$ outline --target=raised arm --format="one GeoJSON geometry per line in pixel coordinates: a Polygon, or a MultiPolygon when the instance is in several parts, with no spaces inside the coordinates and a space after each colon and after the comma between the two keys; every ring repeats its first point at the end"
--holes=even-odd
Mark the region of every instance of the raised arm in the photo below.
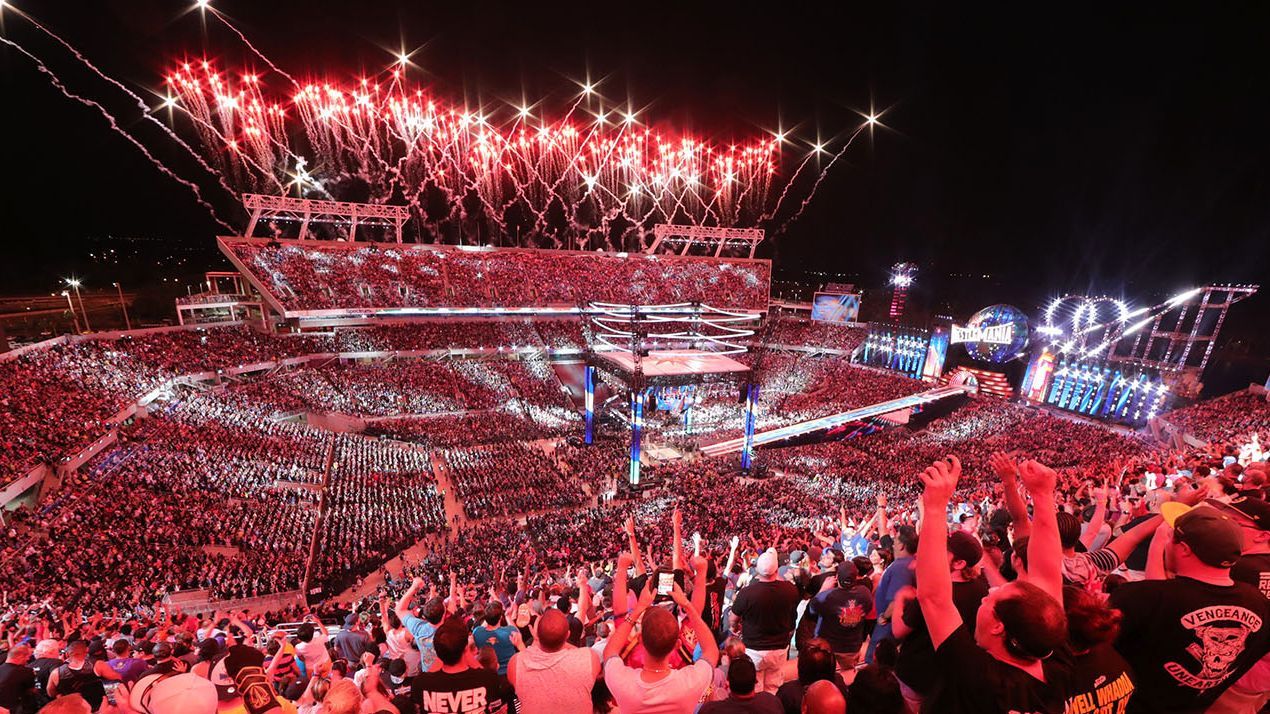
{"type": "Polygon", "coordinates": [[[1028,544],[1028,570],[1029,580],[1049,594],[1058,602],[1062,603],[1062,547],[1058,528],[1055,495],[1057,472],[1033,460],[1022,463],[1020,474],[1022,481],[1033,501],[1033,517],[1032,528],[1028,544]]]}
{"type": "Polygon", "coordinates": [[[701,659],[705,661],[712,667],[716,666],[719,661],[719,650],[714,636],[709,627],[701,617],[701,610],[688,600],[683,591],[676,582],[672,590],[672,599],[686,614],[688,624],[695,634],[698,643],[702,651],[701,659]]]}
{"type": "Polygon", "coordinates": [[[588,578],[586,576],[586,571],[584,566],[580,566],[576,572],[576,578],[578,582],[578,603],[580,619],[585,623],[590,623],[594,616],[594,604],[588,578]]]}
{"type": "Polygon", "coordinates": [[[919,534],[920,545],[916,558],[916,572],[918,601],[930,635],[933,648],[937,648],[963,623],[952,597],[952,580],[948,565],[946,512],[960,476],[960,461],[951,455],[947,460],[936,461],[920,475],[923,485],[922,501],[923,511],[919,534]]]}
{"type": "Polygon", "coordinates": [[[1109,491],[1108,485],[1104,484],[1091,490],[1092,496],[1095,502],[1095,510],[1084,532],[1080,537],[1080,542],[1088,551],[1096,540],[1099,532],[1105,521],[1109,491]]]}
{"type": "Polygon", "coordinates": [[[394,608],[394,612],[403,623],[407,618],[411,616],[410,609],[410,604],[415,595],[424,586],[424,581],[420,578],[416,577],[409,588],[396,603],[394,608]]]}
{"type": "Polygon", "coordinates": [[[1173,529],[1165,522],[1160,520],[1153,531],[1153,536],[1149,547],[1148,556],[1145,572],[1145,578],[1149,580],[1161,580],[1168,579],[1169,575],[1166,564],[1165,552],[1172,541],[1173,535],[1173,529]]]}
{"type": "Polygon", "coordinates": [[[886,534],[890,532],[888,516],[886,509],[888,500],[886,493],[879,493],[877,496],[876,525],[880,534],[886,534]]]}
{"type": "Polygon", "coordinates": [[[708,566],[706,558],[701,556],[693,556],[692,563],[694,570],[694,577],[693,588],[691,598],[691,603],[698,613],[703,612],[706,602],[706,573],[708,566]]]}
{"type": "Polygon", "coordinates": [[[613,594],[613,610],[615,616],[619,616],[627,612],[629,604],[628,579],[628,569],[636,562],[636,558],[627,552],[621,552],[618,557],[614,575],[613,594]]]}
{"type": "Polygon", "coordinates": [[[610,657],[619,656],[623,648],[630,638],[634,624],[652,603],[655,590],[654,580],[650,578],[640,596],[635,608],[629,612],[616,629],[607,642],[603,653],[602,660],[607,661],[610,657]]]}
{"type": "MultiPolygon", "coordinates": [[[[638,556],[641,552],[638,543],[636,535],[634,518],[633,515],[627,518],[624,524],[625,531],[628,537],[629,551],[633,555],[638,556]]],[[[644,572],[644,567],[637,556],[633,564],[636,569],[636,574],[641,576],[644,572]]]]}
{"type": "Polygon", "coordinates": [[[739,537],[734,535],[730,542],[730,548],[729,555],[722,573],[725,578],[729,576],[735,560],[739,543],[739,537]]]}
{"type": "Polygon", "coordinates": [[[1005,506],[1011,517],[1014,530],[1014,538],[1020,538],[1030,535],[1031,525],[1027,512],[1027,508],[1019,489],[1019,482],[1020,470],[1016,460],[998,451],[990,456],[990,464],[1003,483],[1005,506]]]}
{"type": "Polygon", "coordinates": [[[676,570],[682,570],[684,566],[682,528],[682,513],[678,506],[673,509],[672,520],[673,537],[672,546],[672,568],[676,570]]]}

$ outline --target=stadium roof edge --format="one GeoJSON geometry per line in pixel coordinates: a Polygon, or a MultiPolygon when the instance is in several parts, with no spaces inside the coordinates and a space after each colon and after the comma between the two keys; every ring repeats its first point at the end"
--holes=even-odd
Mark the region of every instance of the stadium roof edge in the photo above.
{"type": "Polygon", "coordinates": [[[362,250],[372,248],[386,250],[431,250],[445,252],[503,252],[507,253],[526,252],[536,254],[600,255],[632,259],[687,261],[715,261],[761,263],[771,263],[771,259],[763,258],[702,256],[669,254],[649,254],[641,252],[587,251],[546,248],[475,246],[423,243],[400,243],[326,240],[322,241],[284,238],[269,238],[234,236],[217,236],[218,243],[261,244],[275,243],[325,249],[348,250],[362,250]]]}

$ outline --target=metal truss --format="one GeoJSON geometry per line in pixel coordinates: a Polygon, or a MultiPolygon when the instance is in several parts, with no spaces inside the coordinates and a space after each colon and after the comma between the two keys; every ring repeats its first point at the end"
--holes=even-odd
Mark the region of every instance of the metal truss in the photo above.
{"type": "Polygon", "coordinates": [[[724,249],[730,245],[739,245],[747,249],[749,258],[753,259],[758,244],[763,241],[765,234],[762,229],[736,228],[663,224],[656,224],[653,229],[655,239],[645,253],[655,254],[664,243],[682,243],[678,255],[688,255],[690,249],[695,245],[702,245],[713,248],[713,257],[722,257],[724,249]]]}
{"type": "Polygon", "coordinates": [[[402,229],[409,216],[408,208],[400,206],[306,199],[252,194],[243,194],[243,206],[251,213],[245,237],[252,237],[261,219],[300,223],[299,240],[310,239],[309,224],[343,225],[348,227],[348,241],[356,241],[358,226],[388,226],[394,229],[397,243],[402,243],[402,229]]]}
{"type": "Polygon", "coordinates": [[[1151,309],[1143,319],[1129,326],[1117,336],[1118,342],[1110,355],[1112,360],[1165,370],[1195,369],[1202,373],[1208,362],[1230,307],[1256,293],[1259,285],[1207,285],[1182,293],[1151,309]],[[1137,331],[1143,331],[1126,350],[1123,338],[1137,331]]]}

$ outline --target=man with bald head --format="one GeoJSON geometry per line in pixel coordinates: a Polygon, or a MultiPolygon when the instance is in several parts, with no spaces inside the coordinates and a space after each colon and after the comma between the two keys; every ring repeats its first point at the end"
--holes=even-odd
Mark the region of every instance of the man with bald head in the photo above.
{"type": "Polygon", "coordinates": [[[820,680],[810,685],[805,692],[802,703],[802,714],[846,714],[846,701],[840,690],[833,682],[826,680],[820,680]]]}
{"type": "Polygon", "coordinates": [[[521,710],[527,713],[548,712],[563,714],[579,713],[586,714],[592,711],[591,690],[600,673],[599,656],[592,649],[575,647],[568,643],[570,628],[568,618],[561,610],[552,608],[545,611],[537,622],[534,644],[512,656],[506,673],[521,702],[521,710]]]}

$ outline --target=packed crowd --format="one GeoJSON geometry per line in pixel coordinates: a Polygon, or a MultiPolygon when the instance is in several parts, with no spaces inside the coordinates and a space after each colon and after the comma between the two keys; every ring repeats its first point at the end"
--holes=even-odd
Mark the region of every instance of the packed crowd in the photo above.
{"type": "Polygon", "coordinates": [[[37,590],[60,601],[84,607],[103,607],[132,597],[147,601],[177,589],[205,589],[217,600],[245,598],[298,589],[305,573],[310,543],[318,532],[321,557],[313,565],[315,582],[331,591],[370,571],[400,549],[448,527],[429,456],[417,447],[347,434],[330,434],[287,421],[276,421],[241,394],[231,391],[220,393],[189,393],[124,433],[123,441],[103,451],[86,470],[83,483],[63,483],[60,496],[40,505],[38,524],[0,550],[0,579],[14,584],[8,591],[10,598],[37,590]],[[109,523],[109,528],[83,529],[83,523],[109,523]]]}
{"type": "Polygon", "coordinates": [[[867,328],[830,322],[789,317],[782,317],[776,320],[767,336],[770,344],[788,346],[826,348],[850,354],[862,344],[868,333],[867,328]]]}
{"type": "Polygon", "coordinates": [[[442,456],[468,518],[474,519],[550,510],[558,511],[582,504],[590,495],[585,490],[586,483],[576,474],[563,469],[561,461],[541,443],[508,442],[499,444],[475,447],[447,449],[442,456]]]}
{"type": "Polygon", "coordinates": [[[423,307],[490,307],[513,308],[600,302],[638,305],[701,302],[724,308],[765,309],[769,297],[770,263],[752,260],[548,251],[525,249],[472,250],[430,245],[395,246],[275,243],[237,241],[224,244],[290,310],[423,307]]]}
{"type": "Polygon", "coordinates": [[[1262,444],[1270,441],[1270,399],[1265,392],[1259,394],[1249,389],[1201,402],[1164,414],[1162,419],[1181,427],[1199,439],[1217,442],[1242,439],[1247,443],[1255,440],[1262,444]]]}
{"type": "Polygon", "coordinates": [[[442,414],[464,411],[490,409],[507,404],[510,395],[546,409],[568,407],[567,395],[545,360],[450,360],[403,358],[391,361],[342,363],[335,361],[312,368],[297,368],[246,384],[242,389],[260,402],[274,404],[279,412],[310,411],[368,417],[442,414]]]}
{"type": "MultiPolygon", "coordinates": [[[[0,363],[0,487],[42,462],[56,463],[106,434],[136,400],[185,376],[211,373],[308,355],[392,351],[410,352],[459,348],[505,349],[534,346],[560,349],[581,343],[581,328],[576,320],[498,320],[445,322],[343,329],[328,333],[267,335],[242,326],[129,334],[118,338],[64,341],[37,348],[0,363]]],[[[312,395],[305,393],[290,400],[290,408],[301,410],[312,395]]],[[[281,403],[284,390],[272,389],[268,399],[281,403]]],[[[374,403],[381,398],[363,393],[360,398],[374,403]]]]}
{"type": "MultiPolygon", "coordinates": [[[[589,448],[546,438],[577,432],[577,416],[549,363],[533,360],[316,364],[210,390],[179,387],[34,509],[7,514],[0,545],[0,703],[6,714],[95,710],[146,714],[308,712],[753,712],[1259,712],[1270,699],[1270,509],[1260,437],[1270,435],[1264,397],[1243,393],[1174,412],[1170,417],[1209,444],[1167,450],[1130,433],[1005,402],[974,397],[944,416],[852,440],[760,451],[760,461],[779,474],[764,481],[738,477],[725,462],[692,458],[645,468],[649,490],[637,495],[614,489],[626,465],[626,441],[608,435],[589,448]],[[202,589],[221,601],[300,589],[309,573],[316,607],[185,614],[160,601],[178,590],[202,589]],[[418,444],[316,430],[289,419],[289,412],[337,406],[355,414],[421,414],[375,421],[376,433],[418,440],[418,444]],[[448,522],[435,463],[452,485],[470,523],[448,522]],[[425,555],[389,572],[384,563],[416,542],[431,539],[425,555]],[[384,574],[345,602],[337,595],[377,570],[384,574]]],[[[41,420],[37,390],[0,395],[0,465],[12,469],[32,454],[58,454],[98,434],[125,402],[182,374],[363,346],[462,339],[464,323],[264,337],[242,328],[176,332],[56,345],[0,364],[0,379],[19,381],[18,364],[63,401],[100,389],[102,400],[59,404],[59,421],[41,420]]],[[[910,394],[923,383],[823,358],[773,351],[763,355],[763,412],[785,420],[819,415],[910,394]]],[[[569,332],[509,321],[540,345],[569,332]]]]}
{"type": "MultiPolygon", "coordinates": [[[[1,641],[7,663],[0,673],[0,706],[24,714],[51,700],[69,700],[88,710],[135,712],[291,711],[320,712],[693,712],[1081,712],[1257,712],[1270,696],[1261,669],[1269,650],[1270,507],[1263,498],[1266,463],[1223,464],[1221,448],[1133,457],[1085,449],[1063,470],[993,451],[976,467],[955,455],[909,466],[894,489],[873,474],[846,470],[839,479],[877,486],[868,497],[843,505],[840,494],[794,489],[792,480],[740,481],[711,462],[670,466],[662,490],[639,499],[529,517],[524,525],[496,518],[472,525],[359,600],[326,603],[310,611],[216,613],[200,618],[150,603],[143,593],[119,592],[121,606],[74,609],[34,591],[8,595],[1,641]]],[[[1040,427],[1015,414],[1012,430],[1051,431],[1058,444],[1077,437],[1057,420],[1040,427]]],[[[1000,426],[981,414],[941,429],[942,437],[1000,426]]]]}

